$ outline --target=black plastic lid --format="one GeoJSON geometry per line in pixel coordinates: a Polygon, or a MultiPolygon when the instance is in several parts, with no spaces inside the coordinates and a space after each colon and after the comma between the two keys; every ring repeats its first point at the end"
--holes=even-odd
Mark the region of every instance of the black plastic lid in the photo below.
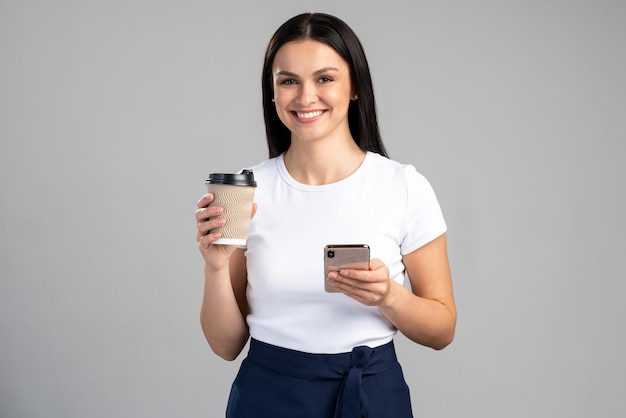
{"type": "Polygon", "coordinates": [[[240,173],[233,174],[221,173],[211,173],[208,180],[205,182],[208,184],[219,184],[240,186],[255,187],[257,186],[252,170],[243,169],[240,173]]]}

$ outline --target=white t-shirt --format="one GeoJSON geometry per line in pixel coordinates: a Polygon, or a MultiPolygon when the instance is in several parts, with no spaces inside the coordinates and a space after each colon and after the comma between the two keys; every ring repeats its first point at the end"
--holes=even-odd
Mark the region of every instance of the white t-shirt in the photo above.
{"type": "Polygon", "coordinates": [[[351,176],[336,183],[314,186],[298,183],[287,172],[282,155],[252,167],[258,186],[254,196],[259,208],[251,222],[246,252],[248,275],[247,297],[251,312],[247,318],[251,336],[260,341],[287,348],[312,353],[338,353],[351,351],[353,347],[361,345],[376,347],[391,341],[397,331],[376,307],[367,307],[341,293],[327,293],[324,289],[323,249],[326,244],[368,244],[371,251],[371,258],[378,258],[388,266],[391,279],[403,284],[405,275],[402,257],[445,233],[446,226],[438,201],[430,184],[413,166],[401,164],[369,151],[361,165],[351,176]]]}

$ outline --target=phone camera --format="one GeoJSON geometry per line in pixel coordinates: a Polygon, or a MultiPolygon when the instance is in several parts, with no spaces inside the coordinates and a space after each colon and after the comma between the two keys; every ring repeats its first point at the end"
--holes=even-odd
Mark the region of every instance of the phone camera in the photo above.
{"type": "Polygon", "coordinates": [[[327,253],[327,257],[330,258],[334,258],[335,254],[334,251],[330,250],[327,253]]]}

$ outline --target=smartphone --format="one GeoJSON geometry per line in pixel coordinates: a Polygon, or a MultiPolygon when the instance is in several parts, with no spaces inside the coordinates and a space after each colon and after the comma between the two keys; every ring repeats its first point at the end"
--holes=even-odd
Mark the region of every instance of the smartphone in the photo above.
{"type": "Polygon", "coordinates": [[[369,270],[370,250],[369,245],[363,244],[335,244],[324,246],[324,284],[326,292],[339,292],[327,282],[327,278],[329,271],[338,271],[342,268],[358,269],[369,270]]]}

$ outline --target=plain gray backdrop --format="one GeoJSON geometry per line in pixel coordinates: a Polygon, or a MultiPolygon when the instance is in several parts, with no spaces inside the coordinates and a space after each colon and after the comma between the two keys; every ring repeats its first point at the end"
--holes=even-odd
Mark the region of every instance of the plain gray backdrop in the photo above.
{"type": "Polygon", "coordinates": [[[322,11],[340,16],[355,30],[364,45],[371,66],[383,137],[393,159],[415,165],[434,185],[449,226],[448,241],[459,315],[456,341],[441,353],[420,347],[399,336],[396,341],[418,417],[621,417],[626,409],[626,344],[625,183],[626,129],[626,3],[619,1],[383,1],[263,2],[0,0],[0,173],[2,182],[0,228],[0,414],[1,418],[78,417],[220,417],[241,358],[229,364],[213,354],[204,340],[198,318],[203,285],[202,260],[195,243],[195,206],[210,171],[237,170],[267,158],[260,95],[260,74],[265,45],[280,23],[303,11],[322,11]]]}

